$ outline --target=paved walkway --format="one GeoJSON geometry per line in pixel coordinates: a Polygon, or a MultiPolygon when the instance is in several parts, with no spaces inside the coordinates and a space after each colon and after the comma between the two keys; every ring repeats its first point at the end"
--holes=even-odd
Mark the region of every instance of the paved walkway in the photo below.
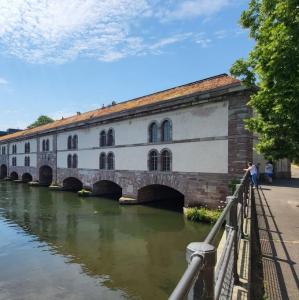
{"type": "Polygon", "coordinates": [[[290,180],[277,180],[272,186],[266,185],[262,185],[260,189],[256,191],[256,203],[262,260],[265,294],[266,299],[276,300],[277,299],[294,299],[299,300],[299,205],[299,167],[294,172],[295,177],[290,180]]]}

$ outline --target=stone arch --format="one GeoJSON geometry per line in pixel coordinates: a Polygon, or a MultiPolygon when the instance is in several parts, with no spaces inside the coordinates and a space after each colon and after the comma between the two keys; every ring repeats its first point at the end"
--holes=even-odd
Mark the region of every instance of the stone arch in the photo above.
{"type": "Polygon", "coordinates": [[[13,171],[12,173],[11,171],[10,178],[13,180],[18,180],[19,176],[17,172],[13,171]]]}
{"type": "Polygon", "coordinates": [[[53,171],[51,167],[47,165],[46,165],[39,167],[39,181],[40,185],[49,186],[51,185],[53,178],[53,171]]]}
{"type": "Polygon", "coordinates": [[[96,182],[93,185],[92,192],[93,190],[93,195],[106,197],[109,198],[116,199],[118,200],[122,195],[122,190],[121,186],[114,182],[109,180],[100,180],[96,182]]]}
{"type": "Polygon", "coordinates": [[[137,199],[138,197],[138,202],[157,202],[157,201],[166,203],[176,210],[182,210],[182,209],[184,205],[185,196],[181,192],[174,188],[166,185],[158,184],[151,184],[143,187],[138,190],[138,192],[137,199]]]}
{"type": "Polygon", "coordinates": [[[74,177],[68,177],[63,180],[63,190],[68,191],[72,191],[76,192],[82,189],[83,187],[83,183],[78,179],[74,177]]]}
{"type": "Polygon", "coordinates": [[[3,164],[2,164],[0,168],[0,179],[3,179],[7,177],[8,172],[7,165],[3,164]]]}
{"type": "Polygon", "coordinates": [[[26,183],[31,182],[33,179],[32,175],[29,173],[24,173],[22,176],[22,181],[26,183]]]}

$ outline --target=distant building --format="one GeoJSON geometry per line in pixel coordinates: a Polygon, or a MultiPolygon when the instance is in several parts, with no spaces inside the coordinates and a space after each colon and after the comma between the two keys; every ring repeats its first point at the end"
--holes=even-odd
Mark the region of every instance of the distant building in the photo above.
{"type": "Polygon", "coordinates": [[[22,130],[18,129],[14,129],[10,128],[5,131],[0,131],[0,136],[5,136],[3,135],[11,134],[22,130]]]}
{"type": "Polygon", "coordinates": [[[247,161],[253,160],[253,135],[245,129],[243,119],[251,117],[252,111],[247,105],[252,90],[243,86],[240,81],[223,74],[149,95],[59,120],[49,124],[0,137],[0,155],[1,177],[9,176],[27,181],[36,180],[45,185],[58,184],[66,190],[77,190],[87,188],[97,195],[115,194],[143,202],[167,198],[184,200],[184,206],[205,205],[216,208],[229,193],[228,188],[230,180],[242,177],[247,161]]]}

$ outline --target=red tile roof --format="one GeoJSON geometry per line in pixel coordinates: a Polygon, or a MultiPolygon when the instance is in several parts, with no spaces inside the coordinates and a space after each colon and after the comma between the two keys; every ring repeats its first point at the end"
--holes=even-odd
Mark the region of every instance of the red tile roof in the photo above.
{"type": "Polygon", "coordinates": [[[154,103],[158,103],[179,97],[201,92],[207,91],[226,86],[238,83],[240,83],[240,81],[226,74],[223,74],[216,76],[169,89],[134,99],[104,108],[102,108],[66,118],[44,125],[31,129],[27,129],[11,134],[0,137],[0,141],[21,137],[53,129],[57,129],[64,126],[79,122],[86,121],[91,119],[109,115],[113,113],[129,110],[148,105],[154,103]]]}

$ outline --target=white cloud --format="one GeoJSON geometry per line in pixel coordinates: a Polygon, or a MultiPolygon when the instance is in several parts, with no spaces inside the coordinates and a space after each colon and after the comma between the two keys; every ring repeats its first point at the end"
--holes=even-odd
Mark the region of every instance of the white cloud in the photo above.
{"type": "Polygon", "coordinates": [[[73,60],[79,57],[92,57],[102,61],[115,61],[130,55],[142,55],[150,53],[156,53],[162,48],[186,39],[188,34],[164,36],[150,41],[138,31],[138,25],[151,18],[162,20],[172,20],[200,16],[209,16],[217,12],[229,3],[230,0],[96,0],[0,0],[0,44],[5,53],[33,63],[62,63],[73,60]]]}
{"type": "Polygon", "coordinates": [[[4,85],[8,84],[8,82],[5,78],[1,78],[0,76],[0,85],[4,85]]]}
{"type": "Polygon", "coordinates": [[[216,13],[231,3],[231,0],[187,0],[185,1],[175,0],[171,2],[177,3],[176,8],[170,7],[169,9],[161,10],[159,13],[160,17],[166,20],[184,19],[188,18],[192,18],[200,16],[204,16],[206,17],[216,13]]]}

